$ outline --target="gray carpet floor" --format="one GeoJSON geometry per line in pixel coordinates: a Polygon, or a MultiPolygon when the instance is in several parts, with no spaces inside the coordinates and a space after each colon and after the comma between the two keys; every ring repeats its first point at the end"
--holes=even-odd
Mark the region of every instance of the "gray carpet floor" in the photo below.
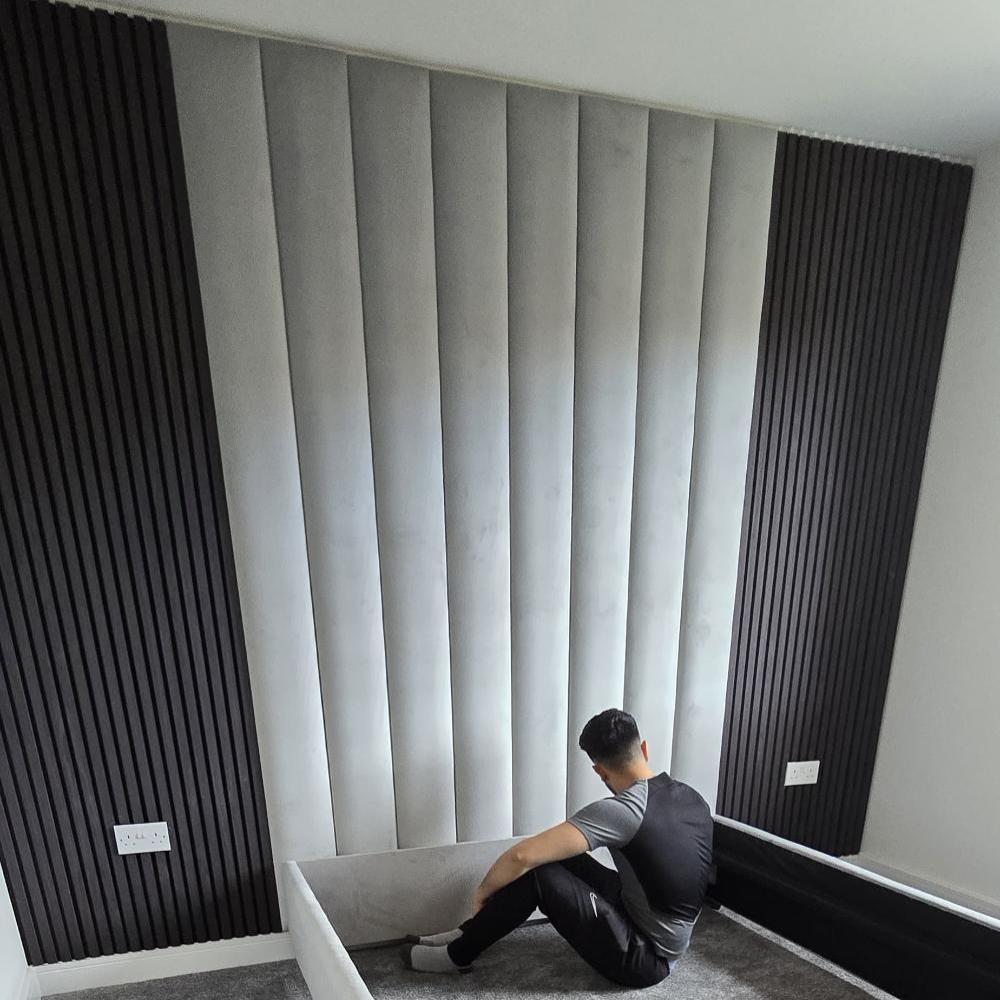
{"type": "Polygon", "coordinates": [[[202,973],[178,976],[147,982],[62,994],[59,1000],[309,1000],[310,995],[295,960],[291,960],[202,973]]]}
{"type": "MultiPolygon", "coordinates": [[[[690,951],[665,982],[642,992],[614,986],[593,972],[546,923],[522,928],[486,952],[477,962],[473,974],[450,976],[427,976],[403,968],[398,946],[356,951],[352,957],[376,1000],[510,1000],[527,997],[533,1000],[564,1000],[599,997],[620,1000],[869,1000],[871,995],[726,917],[706,909],[697,927],[690,951]]],[[[60,1000],[309,1000],[309,992],[293,960],[61,995],[60,1000]]]]}
{"type": "Polygon", "coordinates": [[[690,951],[663,984],[644,990],[632,990],[612,985],[590,969],[548,924],[521,928],[482,955],[469,975],[428,976],[403,969],[398,946],[355,952],[352,957],[376,1000],[507,1000],[528,997],[538,1000],[565,1000],[569,997],[613,997],[629,1000],[805,1000],[868,1000],[869,994],[723,916],[706,909],[697,926],[690,951]]]}

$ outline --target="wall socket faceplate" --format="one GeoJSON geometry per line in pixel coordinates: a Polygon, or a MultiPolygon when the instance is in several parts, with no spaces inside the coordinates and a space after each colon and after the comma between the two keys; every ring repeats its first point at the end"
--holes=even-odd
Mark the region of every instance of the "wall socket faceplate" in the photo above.
{"type": "Polygon", "coordinates": [[[816,784],[818,780],[820,761],[791,761],[787,763],[784,786],[816,784]]]}
{"type": "Polygon", "coordinates": [[[145,823],[121,825],[114,825],[114,831],[119,856],[120,855],[170,851],[171,848],[167,822],[145,823]]]}

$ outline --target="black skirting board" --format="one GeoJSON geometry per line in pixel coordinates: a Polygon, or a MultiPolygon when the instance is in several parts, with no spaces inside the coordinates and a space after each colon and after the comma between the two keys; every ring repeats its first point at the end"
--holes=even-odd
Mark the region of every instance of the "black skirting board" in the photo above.
{"type": "Polygon", "coordinates": [[[902,1000],[945,1000],[997,1000],[1000,996],[1000,932],[978,922],[727,825],[715,823],[716,882],[711,895],[719,903],[834,962],[902,1000]]]}

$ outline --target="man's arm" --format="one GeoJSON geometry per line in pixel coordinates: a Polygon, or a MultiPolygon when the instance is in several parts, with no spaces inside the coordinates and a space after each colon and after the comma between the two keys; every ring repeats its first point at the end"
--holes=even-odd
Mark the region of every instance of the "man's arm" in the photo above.
{"type": "Polygon", "coordinates": [[[505,852],[491,867],[475,894],[474,912],[478,912],[487,900],[495,893],[531,870],[544,864],[557,861],[586,852],[589,846],[586,837],[570,822],[564,822],[548,830],[519,842],[505,852]]]}

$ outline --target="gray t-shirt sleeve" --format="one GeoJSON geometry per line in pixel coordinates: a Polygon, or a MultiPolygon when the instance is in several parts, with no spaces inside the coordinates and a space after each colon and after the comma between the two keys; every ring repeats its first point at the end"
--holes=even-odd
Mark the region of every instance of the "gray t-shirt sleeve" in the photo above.
{"type": "Polygon", "coordinates": [[[590,851],[601,847],[623,847],[629,843],[639,828],[644,815],[647,797],[647,786],[645,781],[640,781],[615,796],[596,801],[584,807],[567,820],[585,836],[590,851]]]}

